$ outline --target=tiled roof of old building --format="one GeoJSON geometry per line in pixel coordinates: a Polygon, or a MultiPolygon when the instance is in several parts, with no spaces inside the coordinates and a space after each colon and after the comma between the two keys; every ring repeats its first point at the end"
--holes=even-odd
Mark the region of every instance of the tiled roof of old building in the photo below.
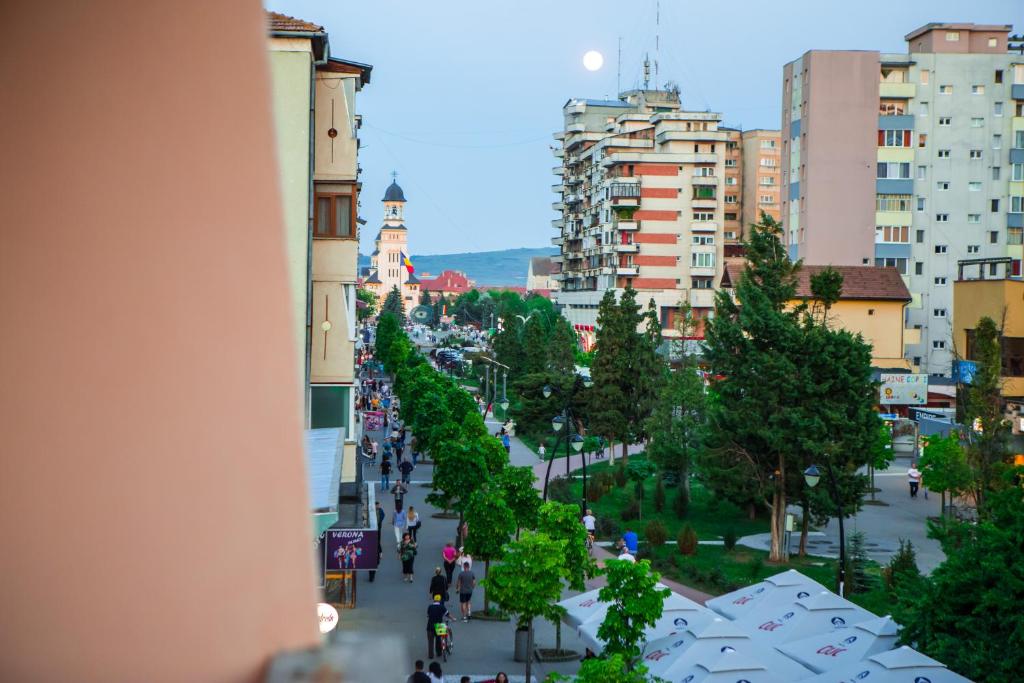
{"type": "Polygon", "coordinates": [[[269,28],[271,32],[276,32],[280,31],[321,33],[325,31],[323,27],[306,21],[276,12],[267,11],[266,14],[269,28]]]}
{"type": "MultiPolygon", "coordinates": [[[[897,268],[872,266],[830,266],[836,271],[843,276],[842,294],[840,298],[844,300],[882,300],[911,301],[911,296],[897,268]]],[[[812,276],[824,270],[829,266],[817,265],[803,265],[797,274],[796,298],[808,298],[812,296],[810,281],[812,276]]],[[[735,287],[745,266],[743,259],[727,260],[722,281],[722,287],[735,287]]]]}

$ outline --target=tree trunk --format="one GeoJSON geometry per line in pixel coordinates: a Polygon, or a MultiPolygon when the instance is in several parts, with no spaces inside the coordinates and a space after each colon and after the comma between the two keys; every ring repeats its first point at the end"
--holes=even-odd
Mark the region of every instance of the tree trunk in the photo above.
{"type": "Polygon", "coordinates": [[[875,492],[876,494],[875,480],[875,476],[874,468],[873,464],[869,463],[868,467],[869,485],[871,493],[871,500],[874,501],[876,500],[875,492]]]}
{"type": "Polygon", "coordinates": [[[748,520],[755,521],[756,519],[757,509],[754,503],[750,501],[747,505],[748,520]]]}
{"type": "Polygon", "coordinates": [[[945,500],[945,490],[940,493],[940,517],[945,518],[946,516],[946,510],[947,508],[945,500]]]}
{"type": "Polygon", "coordinates": [[[689,465],[684,465],[680,470],[679,474],[680,478],[680,482],[679,484],[684,492],[687,500],[691,500],[691,491],[689,477],[689,465]]]}
{"type": "Polygon", "coordinates": [[[775,488],[772,499],[771,522],[771,536],[769,561],[782,563],[787,560],[783,544],[786,509],[785,480],[785,468],[784,459],[780,455],[778,473],[775,480],[775,488]]]}
{"type": "Polygon", "coordinates": [[[561,623],[560,619],[555,620],[556,632],[556,653],[561,652],[561,623]]]}
{"type": "Polygon", "coordinates": [[[457,530],[456,537],[456,541],[455,548],[461,548],[465,540],[462,536],[462,531],[464,527],[464,515],[463,511],[459,511],[459,524],[457,530]]]}
{"type": "Polygon", "coordinates": [[[533,651],[533,619],[530,619],[528,623],[528,627],[527,650],[525,668],[525,680],[529,683],[531,682],[531,674],[533,651]]]}
{"type": "Polygon", "coordinates": [[[623,439],[622,444],[622,451],[623,465],[628,467],[628,445],[625,439],[623,439]]]}
{"type": "Polygon", "coordinates": [[[802,516],[801,533],[798,554],[801,558],[806,556],[806,549],[809,526],[809,504],[805,499],[802,503],[802,508],[803,512],[802,516]]]}
{"type": "MultiPolygon", "coordinates": [[[[486,580],[484,583],[484,614],[490,614],[489,603],[489,599],[486,580]]],[[[490,560],[486,558],[485,563],[485,580],[489,574],[489,566],[490,560]]]]}

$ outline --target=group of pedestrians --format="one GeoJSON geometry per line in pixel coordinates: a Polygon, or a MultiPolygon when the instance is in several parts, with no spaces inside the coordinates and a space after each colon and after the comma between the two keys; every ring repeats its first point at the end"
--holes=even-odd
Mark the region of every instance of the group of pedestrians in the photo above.
{"type": "MultiPolygon", "coordinates": [[[[423,660],[416,660],[414,673],[408,677],[407,683],[444,683],[444,676],[440,665],[437,661],[431,662],[424,672],[425,664],[423,660]]],[[[492,678],[481,681],[478,683],[509,683],[509,678],[504,672],[500,672],[492,678]]],[[[460,676],[460,683],[471,683],[471,677],[467,675],[460,676]]]]}

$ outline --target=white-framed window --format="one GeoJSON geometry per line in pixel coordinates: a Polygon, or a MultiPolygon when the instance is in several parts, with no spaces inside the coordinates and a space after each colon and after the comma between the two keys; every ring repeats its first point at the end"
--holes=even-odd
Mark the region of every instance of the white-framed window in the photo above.
{"type": "Polygon", "coordinates": [[[702,212],[696,211],[692,213],[694,222],[708,222],[714,220],[714,212],[702,212]]]}
{"type": "Polygon", "coordinates": [[[929,117],[929,104],[926,100],[922,102],[919,102],[918,107],[918,115],[922,117],[929,117]]]}
{"type": "Polygon", "coordinates": [[[981,117],[971,117],[970,124],[972,128],[980,128],[984,126],[984,119],[981,117]]]}
{"type": "Polygon", "coordinates": [[[945,40],[948,42],[957,42],[960,40],[960,36],[959,31],[945,31],[945,40]]]}
{"type": "Polygon", "coordinates": [[[736,160],[734,159],[726,159],[725,162],[725,167],[729,168],[731,167],[735,167],[736,165],[736,160]]]}
{"type": "Polygon", "coordinates": [[[997,117],[1003,116],[1003,112],[1004,102],[993,102],[993,115],[997,117]]]}
{"type": "Polygon", "coordinates": [[[948,84],[939,86],[939,94],[947,95],[951,95],[953,92],[953,86],[948,84]]]}
{"type": "Polygon", "coordinates": [[[876,167],[877,171],[877,178],[882,179],[910,179],[910,162],[878,162],[876,167]]]}
{"type": "Polygon", "coordinates": [[[968,214],[967,218],[967,222],[971,224],[977,224],[981,222],[981,214],[968,214]]]}
{"type": "Polygon", "coordinates": [[[889,257],[885,258],[875,258],[875,266],[880,267],[895,267],[899,273],[904,275],[907,274],[908,259],[904,258],[898,258],[889,257]]]}
{"type": "Polygon", "coordinates": [[[967,245],[967,254],[976,254],[980,253],[980,245],[967,245]]]}
{"type": "Polygon", "coordinates": [[[726,185],[730,185],[732,186],[737,185],[737,181],[736,177],[732,176],[728,176],[730,177],[726,177],[725,182],[726,185]]]}
{"type": "Polygon", "coordinates": [[[947,278],[944,276],[938,276],[940,277],[935,277],[933,281],[935,286],[947,286],[947,278]]]}
{"type": "Polygon", "coordinates": [[[1000,167],[996,166],[992,168],[992,179],[994,180],[998,180],[1000,179],[1001,171],[1000,167]]]}
{"type": "Polygon", "coordinates": [[[920,80],[921,84],[925,84],[925,85],[929,84],[930,76],[930,71],[926,69],[922,69],[920,72],[920,80]]]}
{"type": "Polygon", "coordinates": [[[922,197],[917,197],[916,202],[916,211],[922,212],[926,210],[926,198],[922,197]]]}
{"type": "Polygon", "coordinates": [[[1024,196],[1010,196],[1010,207],[1009,211],[1012,213],[1024,213],[1024,196]]]}
{"type": "Polygon", "coordinates": [[[942,350],[946,348],[946,342],[943,340],[932,340],[932,346],[933,350],[942,350]]]}
{"type": "Polygon", "coordinates": [[[973,95],[985,95],[985,85],[971,85],[971,91],[973,95]]]}
{"type": "Polygon", "coordinates": [[[992,139],[992,149],[1001,149],[1002,145],[1002,134],[993,134],[992,139]]]}
{"type": "Polygon", "coordinates": [[[725,195],[725,200],[724,200],[726,204],[736,204],[737,202],[737,196],[735,195],[725,195]]]}
{"type": "Polygon", "coordinates": [[[760,195],[759,200],[759,204],[770,204],[774,202],[774,199],[772,195],[760,195]]]}
{"type": "Polygon", "coordinates": [[[911,147],[911,130],[880,130],[878,135],[879,139],[879,146],[886,147],[911,147]]]}
{"type": "Polygon", "coordinates": [[[935,222],[942,223],[949,221],[949,213],[939,213],[935,215],[935,222]]]}
{"type": "Polygon", "coordinates": [[[733,240],[737,238],[737,233],[734,231],[725,231],[724,234],[725,239],[729,240],[733,240]]]}
{"type": "Polygon", "coordinates": [[[762,176],[759,180],[759,184],[763,186],[775,186],[775,178],[771,176],[762,176]]]}
{"type": "Polygon", "coordinates": [[[972,160],[978,160],[982,159],[982,149],[971,149],[969,153],[969,158],[972,160]]]}
{"type": "Polygon", "coordinates": [[[937,152],[937,157],[941,159],[946,159],[950,158],[950,149],[938,149],[937,152]]]}
{"type": "Polygon", "coordinates": [[[947,317],[947,309],[943,308],[934,308],[933,311],[933,317],[942,318],[947,317]]]}
{"type": "Polygon", "coordinates": [[[926,178],[927,172],[927,167],[923,165],[919,165],[917,168],[917,179],[922,180],[926,178]]]}
{"type": "Polygon", "coordinates": [[[715,265],[715,254],[712,252],[691,252],[691,267],[706,268],[713,268],[715,265]]]}
{"type": "Polygon", "coordinates": [[[773,168],[778,166],[778,160],[774,158],[768,157],[763,157],[759,160],[760,166],[773,168]]]}
{"type": "Polygon", "coordinates": [[[982,190],[982,183],[979,181],[976,181],[968,183],[969,191],[976,192],[982,190]]]}
{"type": "Polygon", "coordinates": [[[714,172],[715,170],[713,166],[698,166],[694,168],[693,176],[698,177],[712,177],[716,174],[714,172]]]}
{"type": "Polygon", "coordinates": [[[948,191],[950,187],[950,181],[937,181],[936,185],[938,191],[948,191]]]}
{"type": "Polygon", "coordinates": [[[714,235],[692,235],[692,244],[702,246],[709,246],[714,245],[714,235]]]}
{"type": "Polygon", "coordinates": [[[776,141],[773,139],[762,139],[760,142],[760,147],[763,149],[774,149],[776,146],[776,141]]]}
{"type": "Polygon", "coordinates": [[[947,245],[935,245],[934,250],[934,254],[947,254],[947,245]]]}
{"type": "Polygon", "coordinates": [[[909,226],[876,226],[876,243],[909,243],[909,226]]]}
{"type": "Polygon", "coordinates": [[[892,211],[901,212],[910,211],[911,201],[911,195],[907,194],[878,194],[876,197],[876,211],[892,211]]]}
{"type": "Polygon", "coordinates": [[[943,117],[939,117],[938,122],[938,126],[947,126],[945,127],[951,126],[951,117],[947,116],[943,117]]]}
{"type": "Polygon", "coordinates": [[[1014,163],[1011,167],[1011,180],[1017,182],[1024,181],[1024,163],[1014,163]]]}

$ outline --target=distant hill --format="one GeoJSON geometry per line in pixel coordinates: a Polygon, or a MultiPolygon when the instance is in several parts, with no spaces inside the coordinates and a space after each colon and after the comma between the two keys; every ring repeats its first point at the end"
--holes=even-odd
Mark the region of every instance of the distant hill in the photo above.
{"type": "MultiPolygon", "coordinates": [[[[445,270],[453,270],[462,271],[479,285],[490,285],[525,286],[530,258],[538,256],[549,256],[559,252],[555,247],[542,247],[540,248],[523,248],[494,251],[427,255],[412,255],[411,259],[418,276],[424,273],[429,273],[431,277],[435,277],[445,270]]],[[[370,266],[370,256],[360,255],[359,262],[360,268],[370,266]]]]}

